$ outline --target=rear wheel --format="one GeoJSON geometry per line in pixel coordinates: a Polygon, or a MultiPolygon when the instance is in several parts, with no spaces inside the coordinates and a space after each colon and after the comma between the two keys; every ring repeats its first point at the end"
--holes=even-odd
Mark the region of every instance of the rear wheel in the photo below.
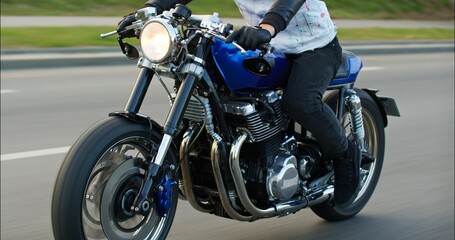
{"type": "MultiPolygon", "coordinates": [[[[364,137],[365,146],[369,154],[375,158],[374,162],[361,165],[360,174],[360,189],[357,196],[351,205],[342,207],[336,206],[330,200],[311,207],[312,210],[320,217],[330,221],[337,221],[347,219],[355,215],[366,205],[374,191],[379,179],[383,163],[384,156],[385,142],[384,123],[379,109],[374,100],[364,91],[360,89],[354,89],[361,100],[363,121],[365,132],[365,139],[364,137]]],[[[338,96],[338,92],[333,92],[324,99],[333,110],[337,109],[338,96]]],[[[348,113],[344,113],[342,120],[342,125],[344,128],[349,139],[353,138],[350,129],[348,113]]]]}
{"type": "MultiPolygon", "coordinates": [[[[178,188],[173,184],[177,180],[175,174],[170,171],[165,173],[163,178],[154,180],[160,182],[159,191],[152,189],[148,198],[149,210],[145,213],[139,214],[131,209],[133,202],[139,191],[149,164],[147,158],[152,149],[157,147],[162,137],[158,129],[152,129],[147,125],[137,124],[119,117],[111,117],[97,124],[88,130],[75,144],[69,152],[59,173],[54,191],[52,207],[52,222],[55,239],[165,239],[169,231],[175,214],[178,195],[178,188]]],[[[164,169],[173,169],[171,165],[176,165],[176,158],[170,150],[163,165],[164,169]]]]}

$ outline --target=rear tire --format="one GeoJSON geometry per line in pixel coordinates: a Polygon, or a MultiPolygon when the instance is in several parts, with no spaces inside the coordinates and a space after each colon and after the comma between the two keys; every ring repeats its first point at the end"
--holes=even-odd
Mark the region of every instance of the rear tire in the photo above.
{"type": "MultiPolygon", "coordinates": [[[[168,200],[165,215],[160,212],[159,208],[163,206],[163,195],[154,194],[150,196],[151,210],[144,216],[135,213],[130,210],[131,203],[138,192],[148,164],[145,158],[149,153],[152,146],[158,146],[162,138],[160,130],[143,124],[138,124],[120,117],[110,117],[96,124],[84,133],[73,146],[68,153],[61,168],[56,181],[52,202],[52,223],[54,235],[56,240],[83,239],[165,239],[170,229],[175,214],[178,197],[178,189],[175,185],[167,189],[168,197],[164,197],[164,200],[168,200]]],[[[162,167],[173,165],[176,166],[176,156],[171,147],[162,167]]],[[[163,179],[158,179],[164,183],[172,183],[178,179],[174,172],[167,172],[163,179]]]]}
{"type": "MultiPolygon", "coordinates": [[[[311,207],[312,211],[320,217],[329,221],[338,221],[347,219],[356,215],[366,205],[373,193],[378,182],[382,167],[384,158],[385,142],[385,138],[383,118],[379,109],[374,100],[364,91],[360,89],[354,89],[361,100],[363,120],[365,131],[365,142],[368,152],[375,157],[375,161],[373,163],[367,164],[361,166],[361,188],[355,200],[349,206],[341,207],[337,206],[331,201],[327,201],[311,207]]],[[[330,93],[325,99],[326,103],[335,111],[337,109],[338,97],[338,91],[330,93]]],[[[347,134],[348,138],[352,138],[350,131],[348,114],[344,113],[342,124],[347,134]]]]}

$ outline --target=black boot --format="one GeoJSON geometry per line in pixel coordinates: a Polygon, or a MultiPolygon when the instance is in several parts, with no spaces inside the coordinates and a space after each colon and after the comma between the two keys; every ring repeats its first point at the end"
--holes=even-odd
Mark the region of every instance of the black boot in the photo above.
{"type": "Polygon", "coordinates": [[[343,157],[334,159],[335,183],[335,204],[338,205],[348,204],[352,203],[355,198],[358,186],[359,186],[359,168],[361,157],[361,152],[358,146],[353,142],[349,141],[348,145],[348,149],[343,157]]]}

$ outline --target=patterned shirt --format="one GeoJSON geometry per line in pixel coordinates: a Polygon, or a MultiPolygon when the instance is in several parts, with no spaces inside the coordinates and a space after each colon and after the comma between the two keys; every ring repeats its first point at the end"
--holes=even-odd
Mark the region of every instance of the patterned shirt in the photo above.
{"type": "MultiPolygon", "coordinates": [[[[325,3],[319,0],[307,0],[291,20],[285,30],[281,31],[272,39],[271,43],[277,51],[285,53],[295,54],[320,48],[325,46],[335,38],[337,27],[331,19],[325,3]]],[[[235,0],[236,3],[240,11],[247,23],[253,26],[259,25],[266,14],[276,0],[235,0]]]]}

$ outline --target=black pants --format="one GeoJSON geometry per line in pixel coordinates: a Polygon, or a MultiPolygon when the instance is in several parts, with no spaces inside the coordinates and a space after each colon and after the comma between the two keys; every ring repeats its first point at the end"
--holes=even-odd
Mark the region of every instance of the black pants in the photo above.
{"type": "Polygon", "coordinates": [[[341,48],[336,37],[334,40],[325,47],[289,56],[292,61],[292,68],[286,89],[283,96],[284,108],[288,115],[306,129],[311,132],[312,135],[319,143],[325,156],[331,158],[340,157],[347,149],[347,139],[343,130],[333,111],[322,101],[322,97],[328,86],[341,64],[341,48]]]}

